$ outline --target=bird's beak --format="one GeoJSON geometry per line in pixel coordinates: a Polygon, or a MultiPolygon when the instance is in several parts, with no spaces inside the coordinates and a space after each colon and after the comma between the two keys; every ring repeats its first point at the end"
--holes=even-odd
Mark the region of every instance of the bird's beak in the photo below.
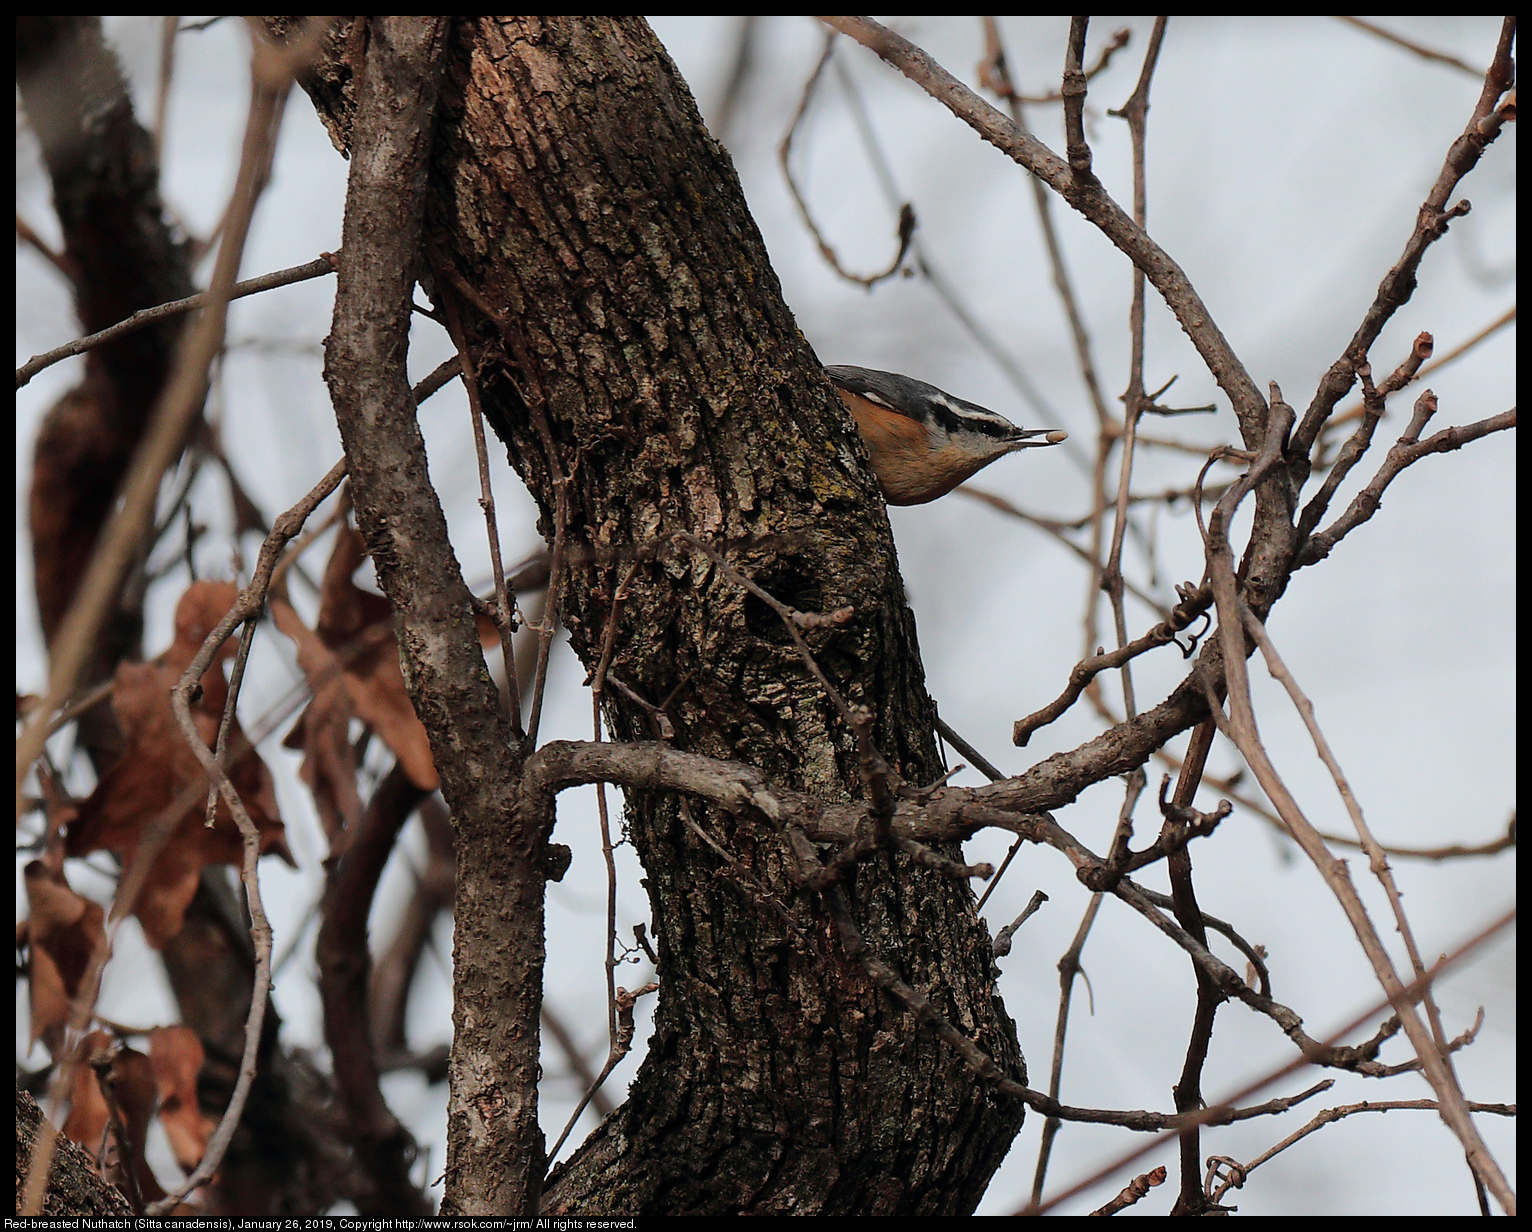
{"type": "Polygon", "coordinates": [[[1012,437],[1012,448],[1016,449],[1052,445],[1060,443],[1067,439],[1067,432],[1055,430],[1024,430],[1018,429],[1012,437]]]}

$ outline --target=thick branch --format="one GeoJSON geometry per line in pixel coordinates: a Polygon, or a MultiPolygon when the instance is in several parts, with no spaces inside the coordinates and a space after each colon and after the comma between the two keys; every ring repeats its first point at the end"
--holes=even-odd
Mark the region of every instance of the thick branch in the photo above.
{"type": "Polygon", "coordinates": [[[405,365],[412,289],[419,260],[427,163],[447,34],[446,19],[382,17],[367,22],[366,66],[357,83],[357,110],[334,323],[327,351],[326,372],[349,464],[359,524],[398,622],[403,665],[414,706],[426,728],[459,836],[458,929],[450,1123],[458,1123],[453,1145],[486,1152],[481,1160],[448,1154],[449,1185],[444,1210],[463,1213],[536,1211],[543,1172],[543,1138],[537,1122],[538,1028],[543,956],[541,836],[518,829],[513,813],[510,734],[478,645],[471,598],[450,545],[444,516],[430,481],[405,365]]]}

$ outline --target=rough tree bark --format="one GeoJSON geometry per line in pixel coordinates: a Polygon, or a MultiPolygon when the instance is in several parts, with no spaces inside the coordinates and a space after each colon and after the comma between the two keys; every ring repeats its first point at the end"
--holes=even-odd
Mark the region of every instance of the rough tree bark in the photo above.
{"type": "MultiPolygon", "coordinates": [[[[708,134],[676,69],[641,19],[476,17],[453,24],[425,218],[433,297],[451,297],[480,363],[486,411],[542,510],[544,534],[555,538],[556,485],[567,480],[567,568],[559,598],[575,651],[594,670],[622,582],[609,675],[668,716],[678,748],[752,763],[778,780],[836,800],[864,794],[853,735],[809,676],[776,616],[697,552],[658,543],[681,530],[724,544],[731,563],[785,602],[807,611],[855,610],[848,623],[809,634],[820,664],[849,702],[873,712],[877,747],[907,782],[924,785],[940,775],[930,702],[886,516],[853,428],[785,304],[727,154],[708,134]]],[[[630,793],[625,828],[644,865],[661,961],[654,1038],[627,1100],[551,1179],[543,1209],[568,1212],[930,1214],[971,1212],[1023,1119],[1020,1103],[987,1090],[949,1049],[892,1005],[842,949],[824,906],[798,884],[784,840],[758,818],[729,816],[661,793],[630,793]],[[732,854],[731,868],[698,830],[732,854]]],[[[883,855],[861,865],[847,895],[870,944],[1011,1075],[1025,1078],[1012,1024],[995,992],[989,941],[968,886],[883,855]]],[[[341,22],[308,88],[339,144],[347,143],[361,31],[341,22]]],[[[607,687],[605,713],[615,739],[654,738],[652,712],[607,687]]],[[[504,1167],[460,1140],[452,1147],[470,1167],[504,1167]]]]}

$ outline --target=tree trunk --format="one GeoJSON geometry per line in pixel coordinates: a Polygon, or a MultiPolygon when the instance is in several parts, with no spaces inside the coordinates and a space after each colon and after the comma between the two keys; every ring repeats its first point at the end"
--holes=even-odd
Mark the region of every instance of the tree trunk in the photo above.
{"type": "MultiPolygon", "coordinates": [[[[855,738],[805,667],[778,617],[699,553],[665,538],[682,530],[710,540],[770,594],[803,611],[854,610],[848,622],[808,632],[818,663],[849,703],[872,711],[875,743],[891,766],[917,787],[940,776],[933,717],[886,515],[854,428],[786,307],[727,153],[709,136],[676,69],[641,19],[484,17],[455,24],[438,117],[427,217],[427,255],[437,303],[450,298],[480,362],[485,411],[542,509],[544,535],[566,541],[560,615],[584,664],[596,669],[621,586],[609,675],[650,706],[637,705],[609,683],[602,696],[614,739],[655,739],[659,706],[680,749],[749,762],[784,783],[836,800],[863,795],[855,738]],[[564,527],[555,516],[559,483],[568,497],[564,527]]],[[[986,1088],[951,1050],[886,998],[844,950],[820,896],[801,887],[784,837],[758,816],[732,816],[662,793],[629,793],[625,830],[644,866],[661,961],[654,1038],[627,1100],[551,1178],[543,1209],[575,1213],[969,1213],[1018,1132],[1023,1106],[986,1088]]],[[[884,853],[860,865],[846,895],[870,946],[1016,1079],[1025,1078],[1012,1024],[995,993],[989,941],[968,886],[884,853]]],[[[309,88],[338,141],[346,141],[349,81],[344,24],[309,88]]]]}

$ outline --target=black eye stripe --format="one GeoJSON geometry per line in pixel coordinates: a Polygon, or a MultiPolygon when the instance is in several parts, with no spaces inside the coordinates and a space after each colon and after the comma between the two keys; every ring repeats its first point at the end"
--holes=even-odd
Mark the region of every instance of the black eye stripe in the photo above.
{"type": "Polygon", "coordinates": [[[966,430],[1001,440],[1009,438],[1016,430],[1014,425],[984,416],[959,413],[933,400],[928,406],[932,419],[949,433],[966,430]]]}

